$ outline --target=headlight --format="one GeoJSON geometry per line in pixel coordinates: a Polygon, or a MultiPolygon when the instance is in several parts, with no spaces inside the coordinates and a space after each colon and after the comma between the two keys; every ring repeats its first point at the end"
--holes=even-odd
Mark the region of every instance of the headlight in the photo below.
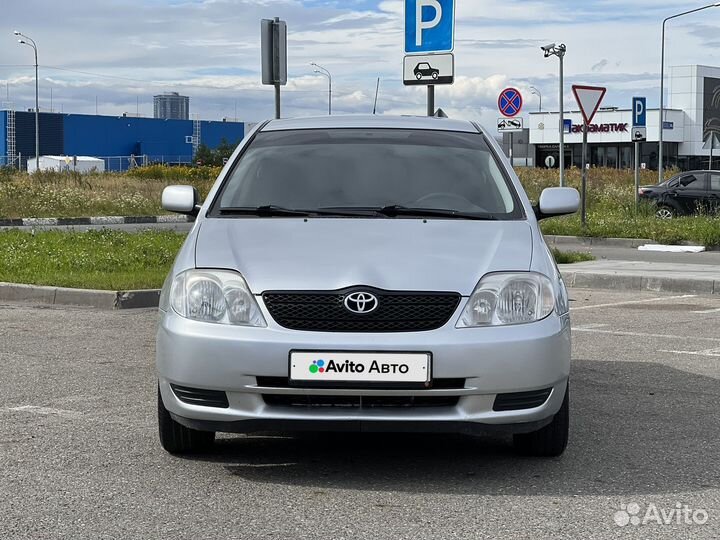
{"type": "Polygon", "coordinates": [[[528,273],[503,273],[489,274],[480,281],[470,298],[456,326],[460,328],[509,325],[527,323],[540,320],[546,317],[553,311],[555,303],[555,294],[550,280],[542,274],[528,273]]]}
{"type": "Polygon", "coordinates": [[[254,298],[242,276],[236,272],[221,270],[188,270],[176,276],[173,282],[170,294],[170,302],[174,310],[181,316],[189,319],[213,323],[260,327],[266,327],[266,322],[254,298]]]}

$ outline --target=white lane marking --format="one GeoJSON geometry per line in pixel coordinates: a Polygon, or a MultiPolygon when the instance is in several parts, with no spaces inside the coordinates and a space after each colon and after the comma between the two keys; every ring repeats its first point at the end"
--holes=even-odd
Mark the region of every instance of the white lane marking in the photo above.
{"type": "Polygon", "coordinates": [[[587,309],[610,307],[621,306],[626,305],[639,304],[663,301],[679,299],[695,298],[698,295],[682,295],[676,296],[662,297],[642,300],[630,301],[592,305],[583,306],[570,308],[571,311],[575,311],[587,309]]]}
{"type": "Polygon", "coordinates": [[[609,326],[609,324],[599,323],[591,323],[589,324],[580,325],[576,326],[573,326],[573,330],[587,330],[600,328],[604,328],[609,326]]]}
{"type": "Polygon", "coordinates": [[[696,311],[692,311],[692,313],[699,314],[707,314],[720,312],[720,308],[716,308],[714,309],[702,310],[696,311]]]}
{"type": "Polygon", "coordinates": [[[720,338],[715,338],[696,336],[683,336],[667,334],[658,334],[626,331],[604,330],[593,328],[573,327],[572,332],[582,332],[606,334],[619,336],[640,337],[662,338],[687,340],[720,342],[720,338]]]}
{"type": "Polygon", "coordinates": [[[659,352],[677,354],[693,355],[697,356],[716,357],[720,357],[720,348],[716,348],[714,349],[710,349],[698,351],[687,351],[665,350],[659,350],[659,352]]]}
{"type": "Polygon", "coordinates": [[[78,418],[82,416],[82,413],[78,411],[66,410],[39,406],[25,405],[26,406],[8,407],[0,410],[7,412],[27,412],[32,414],[45,415],[53,415],[68,418],[78,418]]]}

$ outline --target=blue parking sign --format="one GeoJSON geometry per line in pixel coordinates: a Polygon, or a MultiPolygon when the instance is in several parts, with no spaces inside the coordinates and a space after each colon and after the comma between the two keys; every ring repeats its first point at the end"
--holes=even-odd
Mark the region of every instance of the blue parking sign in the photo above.
{"type": "Polygon", "coordinates": [[[454,48],[455,0],[405,0],[405,53],[430,53],[451,52],[454,48]]]}
{"type": "Polygon", "coordinates": [[[646,106],[646,97],[633,97],[632,103],[633,115],[633,127],[646,127],[646,115],[647,111],[646,106]]]}

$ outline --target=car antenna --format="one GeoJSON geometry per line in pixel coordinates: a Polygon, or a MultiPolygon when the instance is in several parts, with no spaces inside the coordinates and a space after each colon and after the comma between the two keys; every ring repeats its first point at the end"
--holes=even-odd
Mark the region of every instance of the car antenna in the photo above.
{"type": "Polygon", "coordinates": [[[373,115],[377,114],[376,113],[377,107],[377,103],[379,90],[380,80],[380,76],[379,78],[378,76],[377,81],[375,96],[373,110],[373,115]]]}

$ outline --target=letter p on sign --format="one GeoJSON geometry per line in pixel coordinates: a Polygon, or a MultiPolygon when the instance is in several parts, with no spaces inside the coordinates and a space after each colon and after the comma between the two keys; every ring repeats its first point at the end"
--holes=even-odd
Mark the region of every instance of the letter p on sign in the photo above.
{"type": "Polygon", "coordinates": [[[442,7],[438,1],[439,0],[417,0],[416,9],[416,46],[421,47],[423,43],[422,34],[424,30],[435,28],[441,20],[442,16],[442,7]],[[434,10],[434,17],[429,21],[423,21],[423,8],[430,7],[434,10]]]}
{"type": "Polygon", "coordinates": [[[405,53],[434,53],[451,52],[454,47],[454,22],[455,0],[405,0],[405,53]]]}

